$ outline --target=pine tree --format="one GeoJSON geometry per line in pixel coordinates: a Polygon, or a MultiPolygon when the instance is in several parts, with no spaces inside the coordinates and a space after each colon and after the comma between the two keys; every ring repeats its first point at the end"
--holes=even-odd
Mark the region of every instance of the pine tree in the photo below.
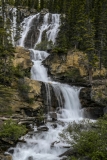
{"type": "Polygon", "coordinates": [[[11,37],[9,33],[7,31],[5,17],[5,11],[4,13],[5,5],[6,5],[4,0],[2,0],[2,16],[0,16],[0,83],[6,84],[10,84],[12,82],[10,82],[12,77],[11,74],[12,69],[11,71],[12,66],[11,57],[13,56],[12,52],[13,54],[14,49],[11,43],[11,37]]]}

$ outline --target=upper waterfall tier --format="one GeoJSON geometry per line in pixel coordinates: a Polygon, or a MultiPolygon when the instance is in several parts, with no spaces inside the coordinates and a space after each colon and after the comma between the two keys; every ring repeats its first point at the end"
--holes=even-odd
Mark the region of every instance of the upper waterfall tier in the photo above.
{"type": "Polygon", "coordinates": [[[22,29],[21,38],[18,43],[18,45],[23,47],[30,48],[35,48],[35,46],[43,41],[43,37],[45,41],[52,41],[54,45],[59,29],[60,23],[60,15],[58,14],[52,14],[48,13],[44,15],[40,14],[42,13],[37,13],[39,14],[34,15],[24,19],[24,20],[21,25],[22,25],[22,29]]]}

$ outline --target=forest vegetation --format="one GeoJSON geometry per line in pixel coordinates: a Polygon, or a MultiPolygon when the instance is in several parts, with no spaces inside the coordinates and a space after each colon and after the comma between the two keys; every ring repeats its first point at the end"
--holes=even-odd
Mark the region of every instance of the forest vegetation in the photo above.
{"type": "MultiPolygon", "coordinates": [[[[5,37],[9,37],[9,33],[7,36],[6,30],[7,30],[9,25],[8,24],[4,24],[5,13],[5,8],[7,4],[15,6],[16,8],[20,6],[22,7],[35,8],[38,12],[42,9],[44,8],[48,8],[50,13],[57,13],[61,14],[61,22],[60,31],[57,38],[56,44],[56,48],[62,50],[77,49],[82,51],[87,54],[87,55],[89,63],[88,65],[90,78],[91,76],[92,68],[96,68],[95,63],[98,62],[100,70],[103,66],[107,69],[107,62],[106,64],[107,58],[106,54],[107,50],[107,28],[106,30],[107,22],[107,1],[105,0],[52,0],[5,0],[7,1],[1,0],[2,12],[2,16],[1,20],[0,33],[1,39],[0,37],[1,43],[1,56],[3,60],[1,64],[6,61],[6,60],[8,56],[12,56],[12,54],[8,54],[11,52],[12,46],[7,40],[5,37]]],[[[2,74],[4,78],[5,77],[6,69],[5,70],[2,74]]],[[[2,67],[0,68],[1,72],[3,71],[2,67]]],[[[8,23],[8,19],[7,21],[5,23],[8,23]]]]}
{"type": "MultiPolygon", "coordinates": [[[[76,50],[82,51],[87,54],[90,79],[91,80],[92,68],[94,68],[97,61],[99,65],[99,70],[103,67],[107,68],[107,0],[0,0],[0,6],[2,7],[0,17],[0,84],[10,86],[12,81],[15,79],[24,77],[24,74],[21,74],[21,68],[15,68],[12,63],[12,59],[14,51],[14,47],[12,44],[11,36],[11,32],[9,29],[9,20],[5,18],[6,11],[5,10],[7,4],[14,6],[17,8],[20,6],[23,7],[27,7],[28,9],[35,8],[39,12],[44,8],[48,8],[50,13],[57,13],[61,14],[61,24],[59,33],[56,41],[55,48],[61,52],[63,52],[71,49],[76,50]]],[[[82,124],[77,124],[68,126],[68,128],[63,132],[62,137],[71,144],[73,143],[74,147],[78,152],[82,156],[87,156],[94,160],[106,160],[107,158],[106,147],[107,149],[107,117],[105,117],[94,124],[90,124],[90,127],[86,130],[81,132],[81,128],[82,124]],[[67,140],[70,134],[75,141],[67,140]]],[[[3,127],[3,132],[0,132],[0,136],[6,136],[10,137],[12,132],[16,130],[20,132],[19,133],[14,132],[14,139],[18,139],[20,135],[25,133],[26,129],[20,134],[21,128],[14,127],[16,124],[10,125],[10,121],[5,125],[3,127]]],[[[26,90],[26,85],[25,88],[26,90]]]]}

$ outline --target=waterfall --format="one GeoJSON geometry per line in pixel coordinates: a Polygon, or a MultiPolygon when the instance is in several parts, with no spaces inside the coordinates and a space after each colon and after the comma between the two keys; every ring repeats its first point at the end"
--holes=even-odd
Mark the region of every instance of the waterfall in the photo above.
{"type": "Polygon", "coordinates": [[[15,42],[16,31],[17,21],[16,22],[17,17],[16,15],[17,9],[16,8],[12,8],[12,17],[13,15],[12,20],[10,19],[12,24],[11,25],[11,31],[12,43],[14,47],[16,45],[15,42]]]}
{"type": "MultiPolygon", "coordinates": [[[[66,84],[60,84],[62,83],[52,81],[50,77],[48,77],[47,70],[43,65],[42,62],[45,59],[50,55],[45,51],[34,50],[34,48],[29,48],[29,49],[31,53],[31,59],[33,63],[33,65],[31,71],[31,79],[40,81],[45,82],[47,99],[48,111],[50,111],[51,103],[52,99],[50,90],[50,86],[51,86],[58,102],[58,106],[57,106],[60,110],[61,111],[57,113],[58,120],[57,121],[64,123],[64,126],[59,123],[55,124],[58,126],[55,128],[53,127],[53,123],[48,122],[46,125],[50,129],[46,132],[37,132],[37,128],[35,125],[33,134],[31,137],[28,133],[24,138],[26,142],[27,143],[23,144],[18,143],[14,150],[13,156],[13,160],[59,160],[61,159],[57,156],[67,150],[63,146],[66,145],[59,141],[58,135],[67,125],[67,123],[72,121],[73,120],[77,120],[81,118],[80,108],[81,106],[79,99],[79,92],[80,88],[72,87],[66,84]]],[[[49,13],[48,13],[44,15],[43,23],[38,28],[39,32],[39,36],[35,44],[36,45],[42,41],[42,36],[44,31],[46,31],[46,35],[49,41],[55,42],[59,30],[60,22],[60,15],[58,14],[52,14],[52,19],[50,23],[49,20],[49,13]]],[[[23,27],[22,37],[19,42],[19,45],[24,47],[24,43],[29,30],[35,17],[38,18],[34,20],[36,20],[40,18],[40,13],[36,14],[27,18],[21,23],[24,24],[23,27]]]]}

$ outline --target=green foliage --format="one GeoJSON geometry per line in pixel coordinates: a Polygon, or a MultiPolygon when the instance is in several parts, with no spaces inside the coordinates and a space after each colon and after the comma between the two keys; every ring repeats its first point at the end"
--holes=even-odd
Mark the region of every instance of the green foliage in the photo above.
{"type": "Polygon", "coordinates": [[[42,123],[44,120],[44,112],[42,108],[40,108],[38,112],[37,117],[38,123],[42,123]]]}
{"type": "Polygon", "coordinates": [[[21,97],[28,103],[32,104],[34,102],[34,98],[30,98],[29,95],[29,94],[31,87],[26,84],[22,81],[19,81],[18,87],[21,97]]]}
{"type": "Polygon", "coordinates": [[[27,130],[25,126],[21,125],[19,125],[14,121],[10,119],[6,121],[5,121],[0,131],[0,137],[3,138],[11,139],[12,140],[16,140],[26,133],[27,130]]]}
{"type": "Polygon", "coordinates": [[[36,48],[34,49],[41,50],[45,50],[46,51],[54,48],[53,42],[51,41],[43,40],[45,41],[40,42],[42,43],[37,44],[36,48]]]}
{"type": "Polygon", "coordinates": [[[56,47],[52,49],[52,53],[63,54],[61,55],[66,54],[67,54],[67,49],[63,47],[64,48],[56,47]]]}
{"type": "Polygon", "coordinates": [[[13,71],[12,69],[14,77],[20,78],[24,78],[26,75],[26,77],[30,77],[30,69],[29,68],[27,69],[23,69],[22,71],[22,67],[19,65],[15,67],[13,65],[13,69],[12,67],[13,71]]]}
{"type": "Polygon", "coordinates": [[[72,68],[72,69],[66,72],[65,75],[69,80],[71,78],[75,80],[76,79],[81,77],[80,74],[79,69],[77,68],[72,68]]]}
{"type": "Polygon", "coordinates": [[[103,116],[105,117],[99,119],[99,120],[95,122],[85,121],[81,121],[78,123],[74,122],[68,125],[68,127],[64,130],[63,131],[61,135],[60,133],[61,139],[65,142],[66,142],[72,146],[78,152],[79,156],[83,157],[86,156],[90,157],[93,160],[106,160],[107,158],[107,154],[106,150],[107,146],[107,115],[103,116]]]}

